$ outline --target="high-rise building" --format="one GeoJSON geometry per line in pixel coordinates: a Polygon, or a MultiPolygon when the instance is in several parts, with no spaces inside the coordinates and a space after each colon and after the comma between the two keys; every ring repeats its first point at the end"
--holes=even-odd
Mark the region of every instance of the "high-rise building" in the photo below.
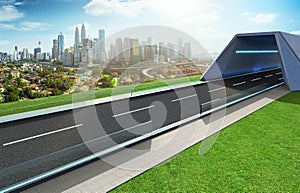
{"type": "Polygon", "coordinates": [[[144,48],[144,60],[147,61],[153,61],[154,59],[153,50],[152,49],[152,45],[145,45],[144,48]]]}
{"type": "Polygon", "coordinates": [[[56,39],[53,40],[52,55],[52,59],[57,60],[58,60],[58,40],[56,39]]]}
{"type": "Polygon", "coordinates": [[[166,62],[164,61],[162,60],[166,60],[166,58],[167,52],[166,54],[167,48],[166,50],[165,43],[163,42],[159,42],[159,49],[158,47],[159,51],[159,56],[161,59],[160,63],[161,62],[166,62]]]}
{"type": "Polygon", "coordinates": [[[116,48],[114,44],[111,44],[110,47],[109,57],[112,59],[116,59],[116,48]]]}
{"type": "Polygon", "coordinates": [[[24,60],[28,59],[28,49],[27,48],[23,48],[22,56],[22,60],[24,60]]]}
{"type": "Polygon", "coordinates": [[[130,39],[130,62],[131,64],[135,64],[140,62],[140,57],[139,53],[140,53],[139,49],[140,45],[139,44],[139,40],[137,39],[130,39]]]}
{"type": "Polygon", "coordinates": [[[100,61],[100,49],[99,38],[93,38],[94,45],[93,46],[93,59],[98,62],[100,61]]]}
{"type": "Polygon", "coordinates": [[[168,56],[166,56],[169,61],[170,59],[170,61],[174,59],[176,52],[176,48],[175,44],[169,42],[168,44],[167,55],[168,56]]]}
{"type": "Polygon", "coordinates": [[[38,60],[41,59],[42,59],[41,56],[41,48],[39,47],[37,48],[35,48],[34,51],[34,58],[38,60]]]}
{"type": "Polygon", "coordinates": [[[58,60],[61,61],[61,58],[64,51],[64,36],[61,31],[60,34],[58,36],[58,60]]]}
{"type": "Polygon", "coordinates": [[[148,37],[147,40],[148,45],[152,45],[152,37],[148,37]]]}
{"type": "Polygon", "coordinates": [[[105,61],[106,54],[105,49],[105,31],[102,29],[100,29],[99,32],[99,45],[100,57],[100,61],[103,61],[101,62],[105,61]]]}
{"type": "Polygon", "coordinates": [[[44,53],[42,53],[41,56],[42,60],[48,61],[49,59],[50,61],[50,53],[46,52],[44,53]]]}
{"type": "Polygon", "coordinates": [[[179,51],[183,48],[183,39],[181,37],[177,39],[178,52],[179,51]]]}
{"type": "Polygon", "coordinates": [[[191,48],[191,43],[189,42],[185,42],[184,45],[184,53],[185,57],[190,58],[191,58],[191,54],[192,56],[191,51],[192,53],[191,48]]]}
{"type": "Polygon", "coordinates": [[[86,31],[85,26],[86,25],[82,24],[81,33],[81,44],[85,38],[86,40],[86,31]]]}
{"type": "Polygon", "coordinates": [[[19,55],[17,46],[15,46],[14,55],[13,59],[14,61],[18,61],[19,60],[18,55],[19,55]]]}
{"type": "Polygon", "coordinates": [[[121,38],[117,38],[115,42],[116,44],[116,58],[114,58],[118,61],[122,61],[123,59],[123,43],[121,38]]]}
{"type": "Polygon", "coordinates": [[[124,38],[124,44],[123,48],[124,46],[123,56],[125,61],[128,62],[129,62],[130,56],[130,39],[131,38],[128,37],[124,38]]]}
{"type": "Polygon", "coordinates": [[[79,40],[80,42],[79,37],[79,30],[77,26],[76,27],[75,32],[75,37],[74,46],[76,49],[79,45],[80,43],[79,40]]]}

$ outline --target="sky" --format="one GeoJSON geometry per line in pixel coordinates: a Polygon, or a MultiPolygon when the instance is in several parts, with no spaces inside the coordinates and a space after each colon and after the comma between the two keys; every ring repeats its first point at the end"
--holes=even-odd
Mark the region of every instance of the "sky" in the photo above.
{"type": "Polygon", "coordinates": [[[16,45],[21,50],[27,47],[32,54],[34,47],[38,46],[40,40],[43,52],[51,52],[52,42],[61,31],[65,36],[66,47],[71,47],[74,43],[74,32],[76,26],[80,27],[84,22],[87,29],[87,35],[90,37],[97,37],[98,29],[104,29],[107,36],[128,28],[145,25],[159,25],[174,28],[182,31],[190,35],[196,39],[210,52],[220,52],[227,44],[236,33],[270,31],[282,31],[300,35],[300,1],[296,0],[210,0],[0,0],[0,52],[5,52],[12,53],[16,45]]]}

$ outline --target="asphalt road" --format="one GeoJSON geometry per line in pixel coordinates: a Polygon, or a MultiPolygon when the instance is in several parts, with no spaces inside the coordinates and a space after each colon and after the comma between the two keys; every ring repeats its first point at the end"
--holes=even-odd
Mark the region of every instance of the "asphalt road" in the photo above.
{"type": "Polygon", "coordinates": [[[91,106],[29,118],[19,120],[0,124],[0,155],[1,159],[0,166],[0,189],[74,161],[91,154],[136,137],[142,135],[200,113],[204,113],[213,108],[267,88],[277,84],[283,82],[281,69],[276,69],[267,71],[203,83],[182,88],[178,88],[156,93],[138,96],[120,100],[116,100],[91,106]]]}

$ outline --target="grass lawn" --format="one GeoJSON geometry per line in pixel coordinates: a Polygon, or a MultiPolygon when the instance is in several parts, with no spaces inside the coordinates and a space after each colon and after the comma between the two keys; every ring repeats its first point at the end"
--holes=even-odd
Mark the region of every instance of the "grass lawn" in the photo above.
{"type": "Polygon", "coordinates": [[[200,156],[199,151],[200,143],[193,146],[184,151],[172,159],[159,166],[153,168],[111,191],[112,192],[300,192],[300,92],[295,92],[287,95],[233,124],[221,132],[216,142],[206,155],[200,156]]]}
{"type": "Polygon", "coordinates": [[[0,104],[0,116],[2,116],[19,113],[31,111],[46,108],[52,107],[69,104],[76,102],[80,102],[100,98],[109,97],[109,96],[141,91],[146,90],[153,89],[166,86],[189,82],[196,82],[200,80],[201,75],[194,75],[196,76],[191,76],[179,78],[169,79],[160,81],[148,82],[137,84],[124,86],[120,86],[114,89],[110,88],[100,89],[93,92],[89,92],[70,94],[42,98],[31,100],[27,100],[9,103],[4,103],[0,104]]]}

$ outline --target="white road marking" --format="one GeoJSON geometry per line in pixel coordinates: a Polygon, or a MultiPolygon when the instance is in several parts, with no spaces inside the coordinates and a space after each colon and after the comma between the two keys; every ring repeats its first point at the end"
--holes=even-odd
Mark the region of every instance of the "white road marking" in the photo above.
{"type": "Polygon", "coordinates": [[[132,113],[144,110],[149,109],[154,107],[154,105],[150,105],[152,106],[145,107],[138,109],[126,112],[115,115],[113,115],[114,118],[120,116],[121,116],[132,113]]]}
{"type": "Polygon", "coordinates": [[[266,75],[265,78],[268,78],[273,76],[273,74],[268,74],[270,75],[266,75]]]}
{"type": "Polygon", "coordinates": [[[3,147],[15,144],[26,141],[41,137],[49,135],[60,132],[72,129],[83,126],[83,124],[79,124],[77,125],[61,129],[55,131],[49,132],[34,136],[18,140],[6,143],[2,145],[3,147]]]}
{"type": "MultiPolygon", "coordinates": [[[[121,132],[125,130],[126,131],[130,130],[134,128],[138,127],[149,124],[150,123],[152,123],[152,121],[147,121],[149,122],[146,122],[133,126],[120,131],[118,132],[121,132]]],[[[114,133],[112,134],[114,134],[118,133],[116,132],[114,133]]]]}
{"type": "Polygon", "coordinates": [[[281,75],[282,73],[283,72],[280,72],[276,73],[276,75],[281,75]]]}
{"type": "Polygon", "coordinates": [[[190,98],[198,96],[199,95],[196,94],[192,95],[180,98],[172,100],[171,102],[175,102],[179,101],[190,98]]]}
{"type": "Polygon", "coordinates": [[[236,86],[241,85],[246,83],[246,81],[244,81],[242,82],[233,84],[233,86],[236,86]]]}
{"type": "Polygon", "coordinates": [[[251,80],[252,82],[256,81],[261,80],[261,77],[257,78],[251,80]]]}
{"type": "Polygon", "coordinates": [[[225,89],[225,87],[221,87],[216,89],[210,90],[207,92],[212,92],[217,91],[223,89],[225,89]]]}
{"type": "Polygon", "coordinates": [[[219,98],[215,99],[211,101],[209,101],[207,102],[202,104],[202,105],[215,102],[221,99],[219,98]]]}
{"type": "Polygon", "coordinates": [[[279,80],[283,80],[283,77],[282,77],[280,78],[279,79],[279,80]]]}

